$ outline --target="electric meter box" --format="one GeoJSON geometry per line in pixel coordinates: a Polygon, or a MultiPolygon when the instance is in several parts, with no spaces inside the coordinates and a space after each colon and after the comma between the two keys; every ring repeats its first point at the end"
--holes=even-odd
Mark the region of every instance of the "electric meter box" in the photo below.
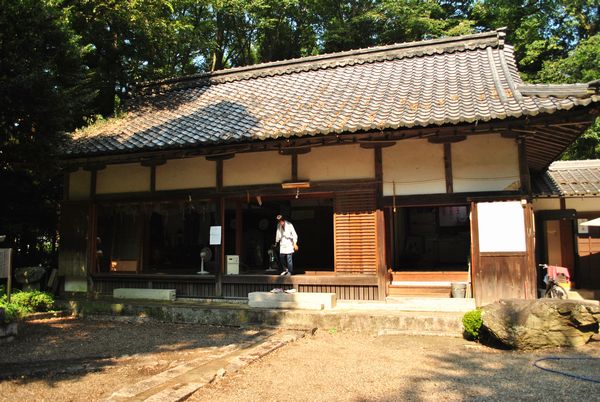
{"type": "Polygon", "coordinates": [[[239,274],[239,255],[227,255],[226,258],[226,274],[229,275],[235,275],[239,274]]]}

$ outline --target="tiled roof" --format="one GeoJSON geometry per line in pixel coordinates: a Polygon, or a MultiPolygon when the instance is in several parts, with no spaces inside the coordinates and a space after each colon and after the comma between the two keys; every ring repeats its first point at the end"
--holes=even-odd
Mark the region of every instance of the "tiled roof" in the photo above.
{"type": "Polygon", "coordinates": [[[124,116],[76,132],[65,152],[73,156],[96,155],[183,148],[271,139],[362,132],[378,130],[447,125],[550,113],[600,101],[596,87],[570,85],[552,88],[523,84],[519,78],[511,46],[504,45],[504,31],[493,31],[488,33],[386,46],[231,69],[184,78],[144,84],[124,116]]]}
{"type": "Polygon", "coordinates": [[[566,161],[557,161],[551,164],[546,172],[534,179],[534,193],[540,196],[557,196],[570,197],[593,196],[600,196],[600,159],[594,160],[566,161]]]}

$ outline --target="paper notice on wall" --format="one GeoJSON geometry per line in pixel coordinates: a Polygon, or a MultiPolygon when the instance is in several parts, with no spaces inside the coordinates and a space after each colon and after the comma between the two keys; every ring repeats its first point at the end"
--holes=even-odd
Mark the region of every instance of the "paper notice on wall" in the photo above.
{"type": "Polygon", "coordinates": [[[221,245],[221,230],[222,230],[221,226],[211,226],[210,228],[210,232],[209,241],[210,245],[221,245]]]}
{"type": "Polygon", "coordinates": [[[479,237],[479,252],[526,252],[526,243],[524,213],[523,207],[520,201],[507,201],[503,202],[477,203],[477,213],[479,237]]]}

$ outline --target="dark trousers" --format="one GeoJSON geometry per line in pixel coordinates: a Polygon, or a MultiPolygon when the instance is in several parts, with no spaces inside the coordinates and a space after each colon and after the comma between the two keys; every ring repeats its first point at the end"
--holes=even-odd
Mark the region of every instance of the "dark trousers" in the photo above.
{"type": "Polygon", "coordinates": [[[280,260],[281,266],[283,270],[287,270],[290,274],[293,274],[293,254],[280,254],[280,260]]]}

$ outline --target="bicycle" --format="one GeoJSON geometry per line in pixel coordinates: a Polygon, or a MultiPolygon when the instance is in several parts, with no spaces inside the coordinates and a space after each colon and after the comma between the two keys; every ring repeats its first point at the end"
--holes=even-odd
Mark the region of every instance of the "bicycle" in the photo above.
{"type": "Polygon", "coordinates": [[[560,278],[562,283],[570,284],[570,276],[567,268],[563,267],[553,266],[546,264],[539,264],[540,268],[547,270],[547,274],[545,275],[543,280],[546,285],[546,289],[544,295],[547,298],[568,299],[568,292],[564,287],[560,285],[558,279],[560,278]]]}

